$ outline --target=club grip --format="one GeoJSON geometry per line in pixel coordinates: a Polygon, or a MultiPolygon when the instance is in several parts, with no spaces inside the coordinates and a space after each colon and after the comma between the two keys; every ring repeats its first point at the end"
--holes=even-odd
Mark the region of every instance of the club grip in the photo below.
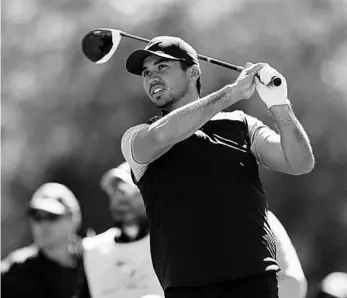
{"type": "MultiPolygon", "coordinates": [[[[237,72],[243,72],[241,71],[245,68],[244,67],[228,63],[224,61],[218,60],[207,56],[201,55],[198,54],[198,58],[200,59],[208,62],[214,64],[227,68],[233,70],[237,72]]],[[[269,85],[276,86],[276,87],[281,85],[282,83],[282,82],[281,78],[274,76],[271,80],[269,84],[269,85]]],[[[258,76],[257,76],[258,78],[260,77],[258,76]]]]}
{"type": "Polygon", "coordinates": [[[271,78],[270,84],[271,84],[275,86],[279,86],[283,83],[282,82],[281,78],[275,76],[271,78]]]}
{"type": "MultiPolygon", "coordinates": [[[[269,83],[267,84],[271,86],[275,86],[277,87],[281,85],[282,83],[282,81],[280,77],[279,77],[276,76],[272,77],[269,83]]],[[[260,78],[259,74],[254,75],[261,81],[260,78]]]]}

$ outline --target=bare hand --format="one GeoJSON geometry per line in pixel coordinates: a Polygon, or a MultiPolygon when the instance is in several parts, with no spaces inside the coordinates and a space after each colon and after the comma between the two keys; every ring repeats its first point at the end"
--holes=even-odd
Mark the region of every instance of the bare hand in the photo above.
{"type": "Polygon", "coordinates": [[[245,68],[240,74],[235,83],[239,90],[240,90],[241,96],[243,99],[247,99],[251,97],[255,91],[256,86],[255,81],[255,76],[258,72],[258,71],[262,69],[264,65],[264,63],[260,63],[254,64],[247,62],[245,66],[245,68]]]}

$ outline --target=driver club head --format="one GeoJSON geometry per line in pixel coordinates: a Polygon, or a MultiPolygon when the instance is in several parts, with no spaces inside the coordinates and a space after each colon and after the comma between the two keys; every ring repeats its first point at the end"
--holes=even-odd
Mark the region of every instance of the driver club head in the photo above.
{"type": "Polygon", "coordinates": [[[104,28],[99,28],[101,29],[96,29],[91,31],[84,36],[82,40],[82,50],[85,56],[91,61],[98,64],[106,63],[113,55],[117,49],[121,39],[121,31],[117,30],[104,28]]]}

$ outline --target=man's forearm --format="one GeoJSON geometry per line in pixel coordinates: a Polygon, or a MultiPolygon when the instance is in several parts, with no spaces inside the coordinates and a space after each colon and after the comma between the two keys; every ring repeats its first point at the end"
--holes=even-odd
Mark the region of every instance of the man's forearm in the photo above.
{"type": "Polygon", "coordinates": [[[167,115],[154,123],[148,128],[151,130],[155,130],[160,140],[161,140],[170,145],[181,141],[189,137],[215,115],[241,99],[242,95],[238,87],[234,84],[225,86],[221,89],[195,101],[179,108],[171,112],[167,115]]]}
{"type": "Polygon", "coordinates": [[[314,165],[314,158],[311,146],[310,145],[308,137],[302,126],[294,114],[294,113],[289,105],[277,105],[271,107],[270,110],[272,113],[278,126],[281,138],[281,145],[287,162],[294,172],[298,174],[301,174],[309,172],[313,169],[314,165]]]}

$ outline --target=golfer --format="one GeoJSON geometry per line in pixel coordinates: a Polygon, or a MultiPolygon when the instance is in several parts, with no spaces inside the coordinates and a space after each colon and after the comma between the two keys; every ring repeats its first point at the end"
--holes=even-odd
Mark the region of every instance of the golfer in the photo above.
{"type": "Polygon", "coordinates": [[[309,173],[314,168],[314,158],[308,137],[292,110],[288,97],[286,78],[266,63],[247,64],[235,82],[200,98],[201,74],[196,51],[182,39],[176,37],[160,36],[150,41],[144,49],[137,50],[128,57],[126,67],[130,73],[141,76],[146,94],[152,103],[161,110],[161,116],[127,130],[122,137],[121,149],[132,170],[134,180],[141,191],[150,223],[151,254],[155,271],[167,298],[271,297],[278,297],[277,273],[279,268],[276,258],[276,244],[267,218],[268,206],[258,171],[259,164],[269,169],[294,175],[309,173]],[[259,120],[239,110],[222,112],[239,101],[251,98],[256,89],[260,98],[254,96],[253,100],[263,100],[278,126],[278,132],[273,131],[259,120]],[[274,76],[281,78],[282,84],[276,87],[270,83],[274,76]]]}

